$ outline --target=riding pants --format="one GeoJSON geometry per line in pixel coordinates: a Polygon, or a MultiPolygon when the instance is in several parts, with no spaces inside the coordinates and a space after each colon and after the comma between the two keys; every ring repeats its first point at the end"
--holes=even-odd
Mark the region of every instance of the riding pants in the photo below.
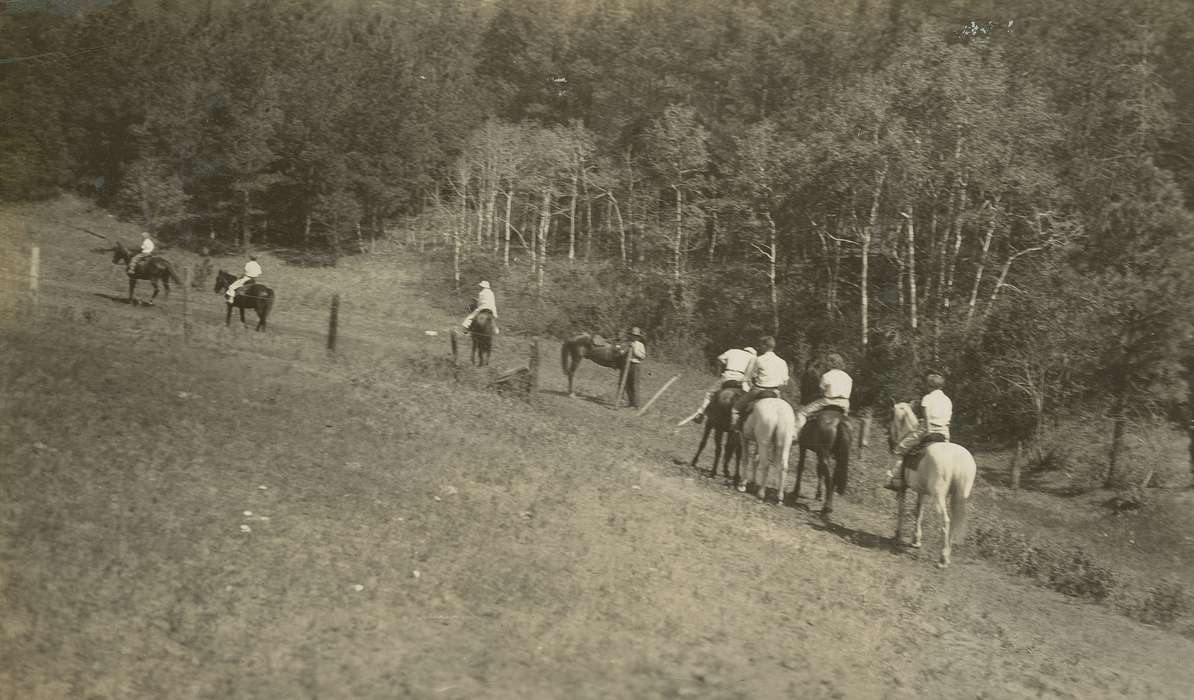
{"type": "Polygon", "coordinates": [[[257,278],[247,277],[242,277],[231,284],[226,291],[227,298],[230,303],[234,300],[236,291],[247,284],[255,282],[257,278]]]}

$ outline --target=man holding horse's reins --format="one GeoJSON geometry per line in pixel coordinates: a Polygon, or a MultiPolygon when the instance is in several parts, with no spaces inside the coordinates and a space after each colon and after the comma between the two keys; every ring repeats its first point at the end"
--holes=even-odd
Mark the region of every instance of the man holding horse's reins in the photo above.
{"type": "Polygon", "coordinates": [[[262,269],[255,256],[251,255],[245,265],[243,276],[231,284],[226,291],[227,299],[230,304],[234,301],[237,290],[246,285],[255,283],[262,273],[262,269]]]}
{"type": "Polygon", "coordinates": [[[492,333],[496,336],[499,332],[496,322],[498,316],[496,308],[496,299],[494,294],[488,281],[481,281],[479,285],[480,289],[478,293],[474,307],[462,323],[463,327],[468,330],[477,314],[486,309],[490,311],[494,320],[492,333]]]}
{"type": "Polygon", "coordinates": [[[764,336],[759,343],[761,353],[755,359],[746,378],[754,386],[734,403],[730,421],[739,431],[754,402],[762,398],[781,398],[781,389],[788,384],[790,377],[788,363],[774,353],[776,342],[773,336],[764,336]]]}
{"type": "Polygon", "coordinates": [[[140,252],[131,258],[128,265],[127,273],[130,277],[135,274],[136,268],[139,262],[149,257],[155,249],[155,244],[151,237],[150,232],[142,232],[142,240],[140,252]]]}
{"type": "Polygon", "coordinates": [[[757,352],[753,347],[747,347],[742,349],[734,348],[729,349],[718,356],[719,365],[722,369],[721,373],[715,384],[704,395],[701,405],[696,412],[682,423],[691,422],[699,424],[704,421],[705,411],[718,391],[728,383],[735,382],[739,384],[744,392],[750,390],[750,383],[747,378],[752,371],[757,352]]]}
{"type": "Polygon", "coordinates": [[[952,417],[952,400],[943,393],[944,377],[937,372],[930,372],[925,377],[925,384],[928,392],[912,406],[920,419],[919,429],[911,433],[892,449],[897,461],[888,473],[890,480],[884,487],[897,492],[906,487],[903,471],[904,460],[907,455],[918,452],[928,444],[934,442],[950,442],[950,424],[952,417]]]}
{"type": "Polygon", "coordinates": [[[826,357],[826,365],[830,368],[820,376],[820,385],[821,396],[799,409],[796,413],[797,424],[795,429],[798,436],[809,416],[826,407],[833,406],[840,407],[844,414],[848,414],[850,405],[850,398],[852,391],[852,378],[844,370],[845,362],[840,354],[833,352],[826,357]]]}

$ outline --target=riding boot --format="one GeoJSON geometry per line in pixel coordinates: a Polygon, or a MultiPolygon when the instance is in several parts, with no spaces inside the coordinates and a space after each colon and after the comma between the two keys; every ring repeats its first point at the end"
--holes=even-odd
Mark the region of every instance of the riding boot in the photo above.
{"type": "Polygon", "coordinates": [[[887,475],[889,479],[888,483],[884,485],[886,489],[899,492],[905,489],[907,485],[905,481],[902,477],[903,471],[901,457],[901,463],[894,468],[887,471],[887,475]]]}

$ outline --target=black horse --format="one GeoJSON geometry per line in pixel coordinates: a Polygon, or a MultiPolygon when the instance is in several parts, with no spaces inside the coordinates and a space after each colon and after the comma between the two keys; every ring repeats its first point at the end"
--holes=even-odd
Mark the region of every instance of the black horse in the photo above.
{"type": "MultiPolygon", "coordinates": [[[[245,314],[245,308],[256,310],[259,320],[255,330],[261,331],[265,329],[267,320],[275,299],[275,295],[272,289],[260,283],[250,282],[239,289],[231,302],[225,301],[227,310],[226,315],[226,326],[230,324],[233,307],[238,308],[242,324],[246,324],[245,314]]],[[[239,278],[222,269],[217,273],[214,292],[224,294],[230,285],[239,278]]]]}
{"type": "MultiPolygon", "coordinates": [[[[171,281],[181,283],[171,264],[164,259],[155,255],[146,258],[139,261],[134,269],[133,273],[128,275],[129,289],[128,304],[134,304],[134,292],[137,280],[142,279],[150,281],[153,287],[153,295],[146,305],[152,305],[159,292],[159,281],[164,288],[168,298],[171,281]]],[[[112,262],[127,267],[133,255],[119,240],[114,243],[112,262]]]]}
{"type": "Polygon", "coordinates": [[[722,472],[725,477],[734,479],[735,486],[740,481],[742,455],[740,435],[733,427],[731,418],[733,404],[743,393],[740,381],[727,382],[717,391],[704,412],[706,418],[704,430],[698,449],[690,465],[697,468],[699,458],[707,442],[710,433],[714,432],[715,455],[713,465],[708,476],[712,478],[717,475],[718,463],[722,461],[723,447],[723,440],[728,433],[722,466],[722,472]],[[730,475],[729,466],[731,459],[736,459],[734,475],[730,475]]]}
{"type": "Polygon", "coordinates": [[[621,371],[625,364],[627,353],[627,349],[619,345],[600,345],[595,342],[594,336],[586,333],[578,335],[564,342],[561,348],[561,359],[563,371],[568,379],[568,396],[575,396],[573,385],[573,378],[583,359],[588,359],[601,366],[621,371]]]}
{"type": "Polygon", "coordinates": [[[450,334],[452,352],[454,363],[458,355],[458,337],[463,334],[471,336],[471,361],[474,366],[488,366],[490,356],[492,352],[495,324],[495,320],[492,313],[489,309],[483,309],[476,314],[467,332],[460,328],[453,328],[450,334]]]}
{"type": "MultiPolygon", "coordinates": [[[[795,503],[799,496],[806,452],[812,450],[817,456],[817,483],[815,500],[820,500],[824,491],[825,499],[821,514],[827,515],[833,511],[833,494],[843,494],[847,484],[852,435],[850,424],[844,412],[838,407],[830,406],[810,416],[797,437],[798,458],[796,472],[796,485],[791,497],[795,503]],[[832,457],[834,469],[830,472],[827,461],[832,457]]],[[[821,352],[807,364],[800,380],[801,402],[807,404],[821,396],[820,378],[830,366],[827,356],[821,352]]]]}

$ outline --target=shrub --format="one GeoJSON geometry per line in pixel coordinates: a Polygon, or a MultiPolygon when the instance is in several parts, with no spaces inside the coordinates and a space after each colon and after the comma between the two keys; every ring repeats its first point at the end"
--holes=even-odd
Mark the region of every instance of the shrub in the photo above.
{"type": "Polygon", "coordinates": [[[1115,585],[1115,576],[1111,570],[1097,564],[1089,553],[1080,547],[1076,547],[1054,560],[1049,569],[1048,584],[1053,589],[1070,596],[1091,598],[1096,601],[1102,601],[1111,593],[1115,585]]]}

